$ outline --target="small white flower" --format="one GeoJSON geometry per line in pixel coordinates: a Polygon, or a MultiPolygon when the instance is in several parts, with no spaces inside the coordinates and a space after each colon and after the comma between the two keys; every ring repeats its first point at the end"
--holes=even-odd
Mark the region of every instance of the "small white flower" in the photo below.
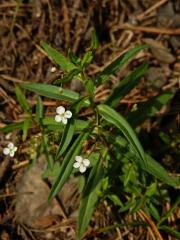
{"type": "Polygon", "coordinates": [[[6,148],[3,149],[4,156],[5,155],[10,155],[12,158],[17,150],[17,148],[16,145],[15,147],[13,143],[9,143],[6,148]]]}
{"type": "Polygon", "coordinates": [[[62,122],[63,124],[67,124],[67,119],[70,119],[72,116],[72,112],[68,110],[66,111],[64,107],[62,106],[60,106],[56,108],[56,111],[57,115],[55,117],[55,121],[58,122],[62,122]]]}
{"type": "Polygon", "coordinates": [[[90,165],[90,161],[88,159],[84,159],[80,156],[76,156],[75,158],[75,162],[76,161],[73,165],[74,168],[79,168],[79,171],[82,173],[84,173],[89,165],[90,165]]]}

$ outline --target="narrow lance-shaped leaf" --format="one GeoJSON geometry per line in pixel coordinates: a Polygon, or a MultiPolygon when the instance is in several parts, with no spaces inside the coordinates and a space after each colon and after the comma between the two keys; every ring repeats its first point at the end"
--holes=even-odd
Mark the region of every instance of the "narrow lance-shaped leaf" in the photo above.
{"type": "Polygon", "coordinates": [[[55,86],[49,84],[33,83],[21,83],[21,86],[26,89],[30,91],[34,92],[42,96],[43,96],[54,99],[63,100],[73,102],[78,100],[79,98],[79,94],[73,91],[66,89],[55,86]]]}
{"type": "Polygon", "coordinates": [[[159,179],[163,182],[173,187],[176,187],[177,186],[176,182],[172,177],[168,175],[167,171],[156,161],[149,155],[147,153],[145,156],[147,160],[147,166],[145,169],[143,165],[142,168],[159,179]]]}
{"type": "Polygon", "coordinates": [[[166,225],[163,225],[159,227],[159,229],[164,231],[168,233],[166,234],[169,234],[175,237],[175,239],[180,239],[180,232],[177,230],[173,228],[166,225]]]}
{"type": "Polygon", "coordinates": [[[111,94],[105,102],[105,104],[109,105],[112,107],[118,106],[117,105],[123,97],[127,95],[130,91],[132,89],[138,84],[140,77],[142,77],[144,75],[148,68],[148,64],[142,64],[120,82],[113,90],[111,94]]]}
{"type": "Polygon", "coordinates": [[[161,109],[163,105],[167,104],[170,100],[172,98],[173,94],[168,92],[165,92],[161,94],[152,98],[146,102],[140,105],[136,111],[134,111],[130,112],[127,116],[128,121],[130,122],[131,126],[135,128],[136,127],[141,124],[148,118],[152,116],[161,109]]]}
{"type": "Polygon", "coordinates": [[[78,76],[81,71],[81,70],[77,68],[78,69],[74,69],[69,72],[63,77],[54,81],[53,84],[57,85],[60,84],[66,83],[70,81],[75,77],[78,79],[79,79],[79,76],[78,76]]]}
{"type": "Polygon", "coordinates": [[[144,166],[146,166],[146,159],[144,155],[144,151],[135,133],[129,124],[125,119],[124,117],[123,117],[113,109],[110,107],[104,104],[102,104],[98,106],[98,108],[99,114],[108,122],[112,124],[122,131],[122,132],[125,136],[129,142],[132,146],[136,153],[138,154],[139,158],[139,159],[144,166]]]}
{"type": "Polygon", "coordinates": [[[25,141],[27,137],[29,127],[30,127],[32,123],[32,119],[28,118],[24,120],[22,128],[23,132],[22,140],[25,141]]]}
{"type": "Polygon", "coordinates": [[[107,80],[111,74],[113,74],[118,70],[123,67],[125,63],[127,63],[128,60],[134,56],[140,51],[148,47],[148,45],[140,45],[142,46],[138,46],[128,51],[119,57],[115,60],[103,70],[95,80],[99,86],[102,82],[103,82],[107,80]]]}
{"type": "Polygon", "coordinates": [[[24,121],[19,122],[13,123],[7,125],[7,126],[0,128],[0,133],[4,133],[14,131],[12,130],[22,129],[23,127],[24,121]]]}
{"type": "Polygon", "coordinates": [[[69,72],[75,68],[77,67],[72,63],[62,54],[52,47],[46,43],[42,41],[41,40],[41,44],[44,49],[50,58],[51,57],[64,71],[69,72]]]}
{"type": "Polygon", "coordinates": [[[99,192],[102,185],[102,181],[104,176],[104,172],[101,164],[99,163],[98,163],[92,169],[88,179],[87,184],[83,192],[83,195],[80,204],[78,220],[77,227],[77,236],[80,240],[85,231],[90,221],[95,208],[98,201],[99,195],[100,192],[99,192]]]}
{"type": "Polygon", "coordinates": [[[98,47],[99,43],[97,35],[95,31],[93,31],[91,37],[91,48],[94,52],[98,47]]]}
{"type": "Polygon", "coordinates": [[[72,121],[71,119],[65,127],[60,143],[56,156],[56,160],[57,159],[65,152],[71,141],[73,136],[75,127],[74,124],[75,122],[72,118],[72,121]]]}
{"type": "Polygon", "coordinates": [[[41,97],[38,97],[38,100],[36,106],[36,114],[35,118],[38,123],[41,124],[41,123],[43,116],[43,103],[41,97]]]}
{"type": "Polygon", "coordinates": [[[81,134],[80,134],[67,153],[61,165],[59,175],[55,181],[52,188],[48,199],[49,199],[50,202],[54,196],[61,190],[64,184],[67,180],[69,177],[71,173],[73,168],[73,164],[75,160],[75,155],[76,157],[79,153],[82,147],[82,144],[87,137],[88,137],[88,133],[83,133],[81,134]]]}
{"type": "MultiPolygon", "coordinates": [[[[63,131],[64,127],[65,126],[61,123],[56,122],[54,118],[46,117],[42,119],[42,124],[47,127],[50,126],[54,126],[54,130],[63,131]]],[[[78,119],[75,119],[75,132],[83,131],[84,130],[88,127],[89,123],[90,122],[78,119]]]]}
{"type": "Polygon", "coordinates": [[[28,103],[24,94],[18,85],[15,85],[15,90],[16,96],[20,105],[25,112],[30,113],[31,113],[31,109],[28,103]]]}

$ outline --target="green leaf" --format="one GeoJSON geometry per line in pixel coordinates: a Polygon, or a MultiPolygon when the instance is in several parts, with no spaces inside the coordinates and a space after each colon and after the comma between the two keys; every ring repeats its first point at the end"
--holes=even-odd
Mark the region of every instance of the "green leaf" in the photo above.
{"type": "Polygon", "coordinates": [[[129,59],[133,57],[140,51],[148,47],[148,45],[140,45],[142,46],[138,46],[130,50],[119,57],[115,60],[103,70],[95,80],[99,86],[102,82],[103,82],[109,79],[109,76],[113,74],[118,70],[124,66],[128,61],[129,59]]]}
{"type": "Polygon", "coordinates": [[[57,85],[60,84],[66,83],[70,81],[71,81],[76,75],[79,80],[78,74],[82,71],[79,69],[74,69],[72,70],[63,77],[63,78],[55,80],[53,83],[57,85]]]}
{"type": "Polygon", "coordinates": [[[80,96],[79,95],[79,94],[73,91],[66,89],[51,85],[47,84],[35,83],[22,83],[21,86],[26,89],[30,91],[34,92],[42,96],[48,97],[49,98],[61,100],[73,102],[78,100],[80,96]]]}
{"type": "Polygon", "coordinates": [[[27,119],[25,119],[23,123],[22,129],[23,131],[22,140],[25,141],[27,137],[29,127],[31,126],[32,122],[33,121],[29,118],[27,119]]]}
{"type": "Polygon", "coordinates": [[[75,161],[75,155],[76,157],[79,153],[82,147],[82,143],[85,141],[89,134],[87,133],[81,133],[76,140],[70,148],[62,162],[60,169],[59,174],[57,178],[54,183],[49,196],[48,199],[50,202],[54,196],[61,190],[65,182],[66,182],[69,177],[71,173],[73,168],[73,164],[75,161]]]}
{"type": "Polygon", "coordinates": [[[72,121],[71,119],[65,127],[60,143],[56,156],[56,160],[57,159],[65,152],[71,141],[73,136],[75,127],[74,124],[75,122],[72,118],[72,121]]]}
{"type": "Polygon", "coordinates": [[[102,105],[98,105],[99,114],[108,122],[112,124],[122,131],[122,132],[133,148],[134,150],[138,155],[140,161],[142,166],[147,166],[146,159],[144,153],[144,151],[135,133],[127,121],[118,113],[115,110],[108,106],[104,104],[100,104],[102,105]]]}
{"type": "Polygon", "coordinates": [[[122,207],[123,205],[123,204],[119,197],[115,194],[108,194],[107,198],[108,197],[116,206],[118,206],[122,207]]]}
{"type": "Polygon", "coordinates": [[[23,128],[24,121],[20,121],[22,122],[13,123],[9,124],[6,126],[2,128],[0,128],[0,132],[3,133],[10,132],[14,130],[21,129],[23,128]]]}
{"type": "Polygon", "coordinates": [[[42,41],[41,40],[41,44],[44,49],[50,58],[51,57],[62,69],[63,70],[67,72],[69,72],[75,68],[77,67],[72,63],[63,55],[55,49],[51,47],[51,46],[46,43],[42,41]]]}
{"type": "Polygon", "coordinates": [[[156,183],[152,183],[151,185],[146,188],[145,196],[149,197],[150,198],[154,195],[155,195],[156,192],[157,194],[157,184],[156,183]]]}
{"type": "MultiPolygon", "coordinates": [[[[64,124],[56,122],[54,119],[55,118],[46,117],[44,119],[43,117],[42,124],[45,126],[50,126],[48,125],[54,126],[56,130],[63,131],[64,127],[64,124]]],[[[87,127],[88,129],[89,123],[90,122],[82,120],[78,119],[76,119],[75,122],[75,132],[79,132],[85,130],[87,127]]]]}
{"type": "Polygon", "coordinates": [[[91,37],[91,48],[94,52],[98,47],[99,43],[97,35],[95,31],[93,31],[91,37]]]}
{"type": "Polygon", "coordinates": [[[136,86],[141,76],[142,77],[144,75],[148,68],[148,64],[142,64],[121,81],[113,90],[111,94],[105,102],[105,104],[109,105],[112,107],[118,106],[117,105],[123,97],[127,95],[130,91],[130,90],[136,86]]]}
{"type": "Polygon", "coordinates": [[[46,157],[46,160],[48,165],[48,169],[51,169],[52,171],[54,163],[52,156],[49,154],[49,148],[48,150],[49,146],[49,141],[48,136],[44,134],[42,138],[43,143],[43,147],[44,153],[46,157]]]}
{"type": "Polygon", "coordinates": [[[151,215],[154,217],[156,221],[159,221],[161,218],[157,209],[151,202],[148,207],[148,209],[151,215]]]}
{"type": "Polygon", "coordinates": [[[35,119],[37,123],[41,124],[41,123],[43,116],[43,103],[41,97],[38,97],[38,100],[36,106],[36,114],[35,119]]]}
{"type": "Polygon", "coordinates": [[[172,215],[175,210],[179,207],[180,201],[180,195],[176,200],[174,204],[172,206],[164,215],[164,217],[163,215],[157,225],[158,227],[168,218],[172,215]]]}
{"type": "Polygon", "coordinates": [[[93,56],[92,51],[89,51],[85,53],[81,62],[81,67],[84,68],[88,65],[90,64],[93,59],[93,56]]]}
{"type": "Polygon", "coordinates": [[[155,115],[162,107],[164,105],[168,103],[172,97],[174,95],[171,93],[165,92],[161,94],[152,98],[148,101],[140,105],[136,111],[134,111],[130,112],[127,116],[127,119],[130,123],[133,128],[134,128],[140,125],[141,124],[148,118],[155,115]]]}
{"type": "Polygon", "coordinates": [[[162,226],[160,226],[159,229],[162,230],[163,230],[169,234],[173,236],[177,239],[180,239],[180,232],[176,230],[171,227],[164,225],[162,226]]]}
{"type": "Polygon", "coordinates": [[[99,162],[98,164],[94,166],[88,178],[86,186],[84,190],[82,198],[80,204],[78,220],[77,225],[77,236],[80,240],[85,231],[90,221],[99,197],[100,189],[102,185],[104,173],[102,166],[99,162]]]}
{"type": "Polygon", "coordinates": [[[26,113],[31,113],[31,109],[28,103],[24,94],[21,89],[18,85],[15,85],[15,90],[16,96],[20,105],[22,108],[26,113]]]}
{"type": "Polygon", "coordinates": [[[145,156],[147,160],[146,163],[147,161],[147,165],[145,168],[144,165],[141,166],[144,170],[155,176],[155,177],[159,179],[163,182],[173,187],[176,187],[177,185],[174,179],[168,175],[167,171],[156,161],[149,155],[147,153],[145,156]]]}
{"type": "Polygon", "coordinates": [[[68,57],[72,63],[78,66],[79,64],[80,66],[81,59],[74,54],[71,49],[68,49],[68,57]]]}

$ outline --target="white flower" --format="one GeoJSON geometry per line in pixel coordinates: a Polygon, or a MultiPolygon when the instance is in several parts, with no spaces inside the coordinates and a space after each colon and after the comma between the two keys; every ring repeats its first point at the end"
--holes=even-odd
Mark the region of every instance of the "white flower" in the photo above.
{"type": "Polygon", "coordinates": [[[90,161],[88,159],[84,159],[80,156],[76,156],[75,158],[75,162],[76,161],[73,165],[74,168],[79,168],[79,171],[82,173],[84,173],[89,165],[90,165],[90,161]]]}
{"type": "Polygon", "coordinates": [[[17,148],[16,145],[15,147],[13,143],[9,143],[6,148],[3,149],[4,156],[5,155],[10,155],[12,158],[17,150],[17,148]]]}
{"type": "Polygon", "coordinates": [[[55,121],[58,122],[62,122],[63,124],[67,124],[67,119],[68,119],[72,117],[72,112],[68,110],[66,111],[64,107],[62,106],[60,106],[56,108],[56,111],[57,115],[55,117],[55,121]]]}

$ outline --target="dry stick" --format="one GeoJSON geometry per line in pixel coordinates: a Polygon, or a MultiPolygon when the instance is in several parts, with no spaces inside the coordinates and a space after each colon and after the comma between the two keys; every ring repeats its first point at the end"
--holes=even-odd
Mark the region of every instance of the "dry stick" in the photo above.
{"type": "Polygon", "coordinates": [[[145,214],[145,211],[144,213],[141,209],[139,212],[143,217],[149,224],[154,231],[157,237],[157,240],[163,240],[163,239],[159,231],[152,220],[151,220],[149,216],[145,214]]]}
{"type": "Polygon", "coordinates": [[[137,15],[136,19],[140,20],[144,20],[142,19],[146,16],[144,15],[147,15],[154,10],[158,8],[162,5],[168,1],[169,0],[162,0],[158,2],[152,6],[144,12],[138,16],[137,15]]]}
{"type": "Polygon", "coordinates": [[[0,78],[1,77],[6,80],[14,82],[21,83],[24,81],[19,79],[9,76],[10,75],[0,74],[0,78]]]}
{"type": "MultiPolygon", "coordinates": [[[[6,4],[1,4],[0,7],[0,9],[5,8],[15,8],[17,5],[17,3],[7,3],[9,4],[4,3],[6,4]]],[[[26,7],[24,8],[31,7],[32,9],[33,5],[34,4],[29,4],[25,3],[27,4],[22,4],[21,7],[26,7]]]]}
{"type": "Polygon", "coordinates": [[[129,30],[141,32],[149,32],[157,34],[161,34],[174,35],[180,35],[180,28],[173,29],[167,28],[160,28],[150,27],[140,26],[136,26],[128,24],[123,24],[121,25],[117,25],[113,27],[116,31],[121,29],[124,30],[129,30]]]}

